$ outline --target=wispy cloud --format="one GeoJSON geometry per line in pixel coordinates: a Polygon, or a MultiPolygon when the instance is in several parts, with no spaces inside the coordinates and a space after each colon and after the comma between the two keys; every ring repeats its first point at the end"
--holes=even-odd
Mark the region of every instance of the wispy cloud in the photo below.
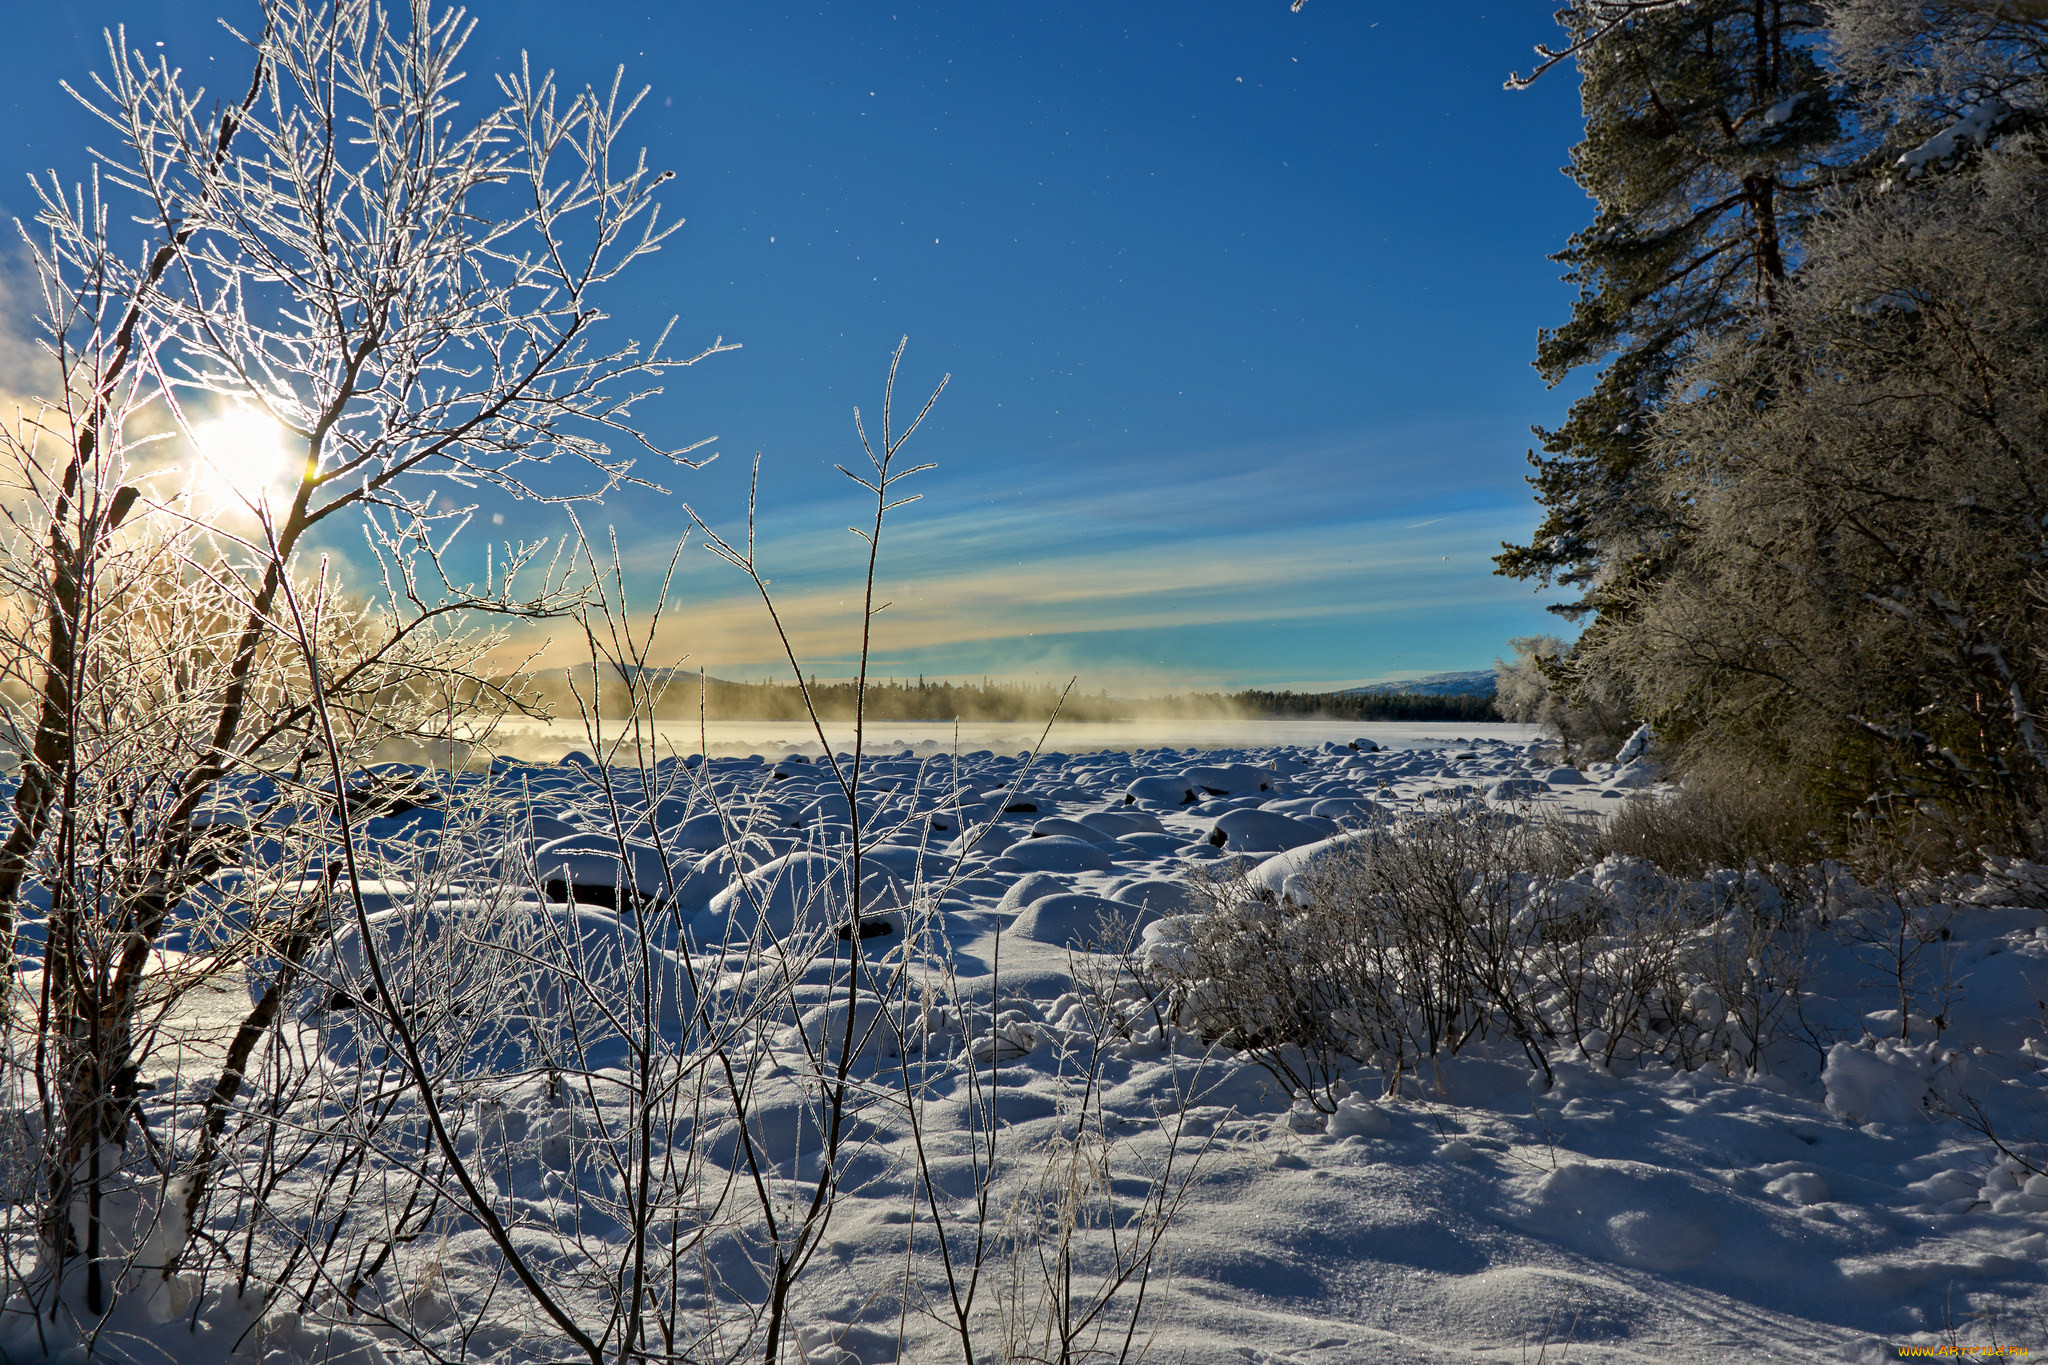
{"type": "MultiPolygon", "coordinates": [[[[1490,558],[1501,540],[1527,533],[1527,505],[1491,491],[1417,520],[1419,493],[1393,467],[1377,495],[1334,494],[1314,473],[1343,443],[1327,442],[1250,460],[1227,452],[1187,458],[1175,478],[1121,464],[1055,484],[1013,484],[988,474],[959,478],[893,518],[884,543],[877,598],[890,604],[876,619],[872,647],[878,661],[948,672],[1050,673],[1077,667],[1095,685],[1121,686],[1162,675],[1135,641],[1164,633],[1293,625],[1305,632],[1342,628],[1359,641],[1356,662],[1335,671],[1370,678],[1387,666],[1372,655],[1373,624],[1458,617],[1524,600],[1527,593],[1492,576],[1490,558]]],[[[859,593],[866,546],[844,529],[857,504],[819,499],[778,508],[770,488],[758,533],[756,561],[773,582],[779,616],[806,667],[827,675],[846,672],[860,645],[859,593]]],[[[758,676],[787,668],[759,598],[736,571],[693,549],[680,576],[667,657],[684,653],[712,673],[758,676]]],[[[1204,671],[1217,686],[1248,677],[1247,661],[1220,656],[1204,671]]],[[[645,543],[634,555],[642,571],[667,565],[668,547],[645,543]]],[[[742,543],[744,522],[724,532],[742,543]]]]}

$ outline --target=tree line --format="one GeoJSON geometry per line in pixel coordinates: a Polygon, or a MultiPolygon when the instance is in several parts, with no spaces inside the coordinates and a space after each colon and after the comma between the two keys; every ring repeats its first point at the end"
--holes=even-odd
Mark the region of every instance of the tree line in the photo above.
{"type": "MultiPolygon", "coordinates": [[[[869,680],[864,695],[853,681],[809,681],[801,688],[794,683],[735,681],[678,673],[638,692],[643,701],[651,697],[655,719],[686,720],[702,714],[710,719],[805,720],[807,700],[826,721],[851,721],[858,701],[870,721],[1042,722],[1056,713],[1067,722],[1116,722],[1155,719],[1207,719],[1310,718],[1368,721],[1501,721],[1491,697],[1414,694],[1359,695],[1258,690],[1176,693],[1143,697],[1111,697],[1105,690],[1086,695],[1044,683],[999,681],[869,680]]],[[[559,673],[538,681],[538,691],[559,710],[590,694],[588,679],[559,673]]],[[[622,681],[606,681],[600,690],[600,709],[607,715],[626,715],[633,704],[622,681]]]]}

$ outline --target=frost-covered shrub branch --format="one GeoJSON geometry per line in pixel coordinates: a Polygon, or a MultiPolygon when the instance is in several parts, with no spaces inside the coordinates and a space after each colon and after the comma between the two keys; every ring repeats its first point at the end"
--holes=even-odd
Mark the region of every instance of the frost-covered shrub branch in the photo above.
{"type": "Polygon", "coordinates": [[[1716,872],[1699,879],[1677,879],[1642,861],[1599,851],[1593,830],[1455,804],[1413,812],[1340,839],[1294,869],[1270,869],[1256,883],[1233,877],[1212,884],[1210,912],[1148,929],[1145,968],[1182,1023],[1250,1054],[1289,1089],[1326,1113],[1334,1109],[1354,1068],[1370,1067],[1390,1096],[1412,1075],[1428,1087],[1436,1063],[1486,1039],[1519,1052],[1544,1086],[1557,1056],[1690,1068],[1712,1064],[1743,1075],[1758,1070],[1795,1025],[1805,941],[1822,914],[1811,887],[1788,872],[1716,872]]]}
{"type": "MultiPolygon", "coordinates": [[[[387,1342],[437,1359],[481,1349],[556,1358],[814,1359],[848,1332],[847,1298],[895,1314],[894,1351],[935,1350],[973,1360],[1128,1358],[1161,1288],[1163,1241],[1205,1164],[1208,1142],[1170,1105],[1144,1126],[1108,1117],[1106,1068],[1131,1047],[1135,986],[1040,1006],[1003,997],[1000,935],[989,977],[970,985],[958,970],[954,859],[925,846],[960,825],[958,756],[878,773],[864,736],[820,761],[819,819],[794,838],[768,798],[779,771],[735,787],[729,768],[656,753],[649,721],[675,671],[653,667],[667,593],[630,612],[617,548],[604,560],[585,542],[582,632],[597,680],[631,698],[627,717],[601,712],[577,681],[592,762],[574,776],[575,803],[537,787],[518,805],[457,783],[437,786],[429,838],[393,838],[383,816],[338,814],[341,855],[308,891],[328,908],[325,938],[296,959],[269,1067],[248,1091],[192,1117],[217,1176],[194,1206],[195,1236],[244,1243],[255,1335],[267,1347],[317,1355],[374,1325],[387,1342]],[[1010,1117],[1027,1080],[1058,1088],[1059,1137],[1041,1150],[1017,1146],[1010,1117]],[[899,1254],[846,1262],[835,1251],[844,1223],[880,1206],[903,1228],[899,1254]]],[[[886,409],[873,457],[871,546],[900,502],[896,457],[905,439],[886,409]]],[[[187,1303],[212,1294],[205,1266],[185,1267],[176,1280],[187,1303]]],[[[1196,1064],[1174,1090],[1191,1103],[1213,1079],[1196,1064]]]]}
{"type": "MultiPolygon", "coordinates": [[[[22,1303],[92,1329],[126,1296],[159,1301],[186,1269],[210,1275],[226,1245],[201,1255],[213,1170],[245,1110],[290,1092],[248,1090],[311,944],[332,926],[328,896],[349,848],[350,784],[383,743],[467,740],[475,708],[521,703],[488,677],[497,636],[476,622],[573,610],[585,588],[547,566],[541,543],[509,546],[479,574],[458,564],[451,542],[474,510],[458,499],[479,485],[539,502],[595,494],[639,476],[606,442],[634,435],[632,411],[665,365],[692,363],[653,344],[600,342],[602,288],[661,242],[652,172],[615,149],[635,101],[518,75],[474,122],[456,119],[451,94],[466,25],[455,13],[280,2],[265,6],[246,96],[224,109],[209,105],[174,66],[109,36],[108,68],[82,99],[118,136],[86,187],[50,176],[24,240],[40,281],[46,400],[7,425],[5,670],[8,744],[24,761],[0,861],[0,934],[12,1000],[38,1024],[9,1054],[9,1084],[33,1116],[35,1251],[13,1285],[22,1303]],[[196,1128],[167,1143],[141,1076],[178,1002],[248,968],[274,973],[236,1031],[196,1128]],[[208,452],[208,423],[240,411],[284,444],[279,471],[236,479],[208,452]],[[332,574],[309,581],[298,559],[317,534],[330,553],[361,527],[371,596],[349,602],[332,574]],[[566,454],[596,475],[583,490],[529,482],[530,470],[566,454]],[[132,259],[110,225],[134,220],[145,230],[132,259]]],[[[277,1187],[260,1181],[236,1194],[252,1238],[277,1187]]],[[[239,1281],[260,1282],[246,1242],[239,1281]]]]}

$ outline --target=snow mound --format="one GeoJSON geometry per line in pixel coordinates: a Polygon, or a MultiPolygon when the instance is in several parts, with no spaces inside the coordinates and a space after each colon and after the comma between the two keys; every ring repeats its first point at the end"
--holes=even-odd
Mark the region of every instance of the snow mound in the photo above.
{"type": "Polygon", "coordinates": [[[1037,899],[1020,915],[1013,926],[1014,932],[1033,941],[1067,949],[1108,948],[1159,918],[1158,912],[1112,899],[1083,893],[1061,893],[1037,899]]]}
{"type": "Polygon", "coordinates": [[[1928,1107],[1932,1100],[1931,1087],[1937,1072],[1953,1063],[1954,1055],[1936,1043],[1911,1044],[1886,1040],[1866,1040],[1862,1043],[1837,1043],[1829,1049],[1821,1079],[1828,1111],[1851,1123],[1921,1124],[1929,1120],[1928,1107]]]}
{"type": "Polygon", "coordinates": [[[1047,837],[1026,839],[1010,844],[991,866],[1000,871],[1035,871],[1074,872],[1107,870],[1112,864],[1111,856],[1094,842],[1071,837],[1055,835],[1047,837]]]}
{"type": "Polygon", "coordinates": [[[1276,898],[1299,902],[1303,894],[1301,877],[1319,864],[1354,850],[1363,851],[1372,846],[1370,841],[1383,836],[1367,831],[1345,833],[1294,846],[1265,859],[1250,870],[1246,877],[1249,885],[1276,898]]]}
{"type": "Polygon", "coordinates": [[[1212,824],[1206,841],[1230,852],[1275,852],[1311,843],[1323,838],[1328,826],[1320,828],[1291,817],[1253,808],[1227,811],[1212,824]]]}
{"type": "Polygon", "coordinates": [[[770,860],[749,871],[712,897],[700,921],[706,942],[745,942],[759,933],[774,941],[790,937],[802,926],[821,924],[835,913],[834,885],[839,868],[837,861],[817,852],[795,851],[770,860]]]}
{"type": "Polygon", "coordinates": [[[1136,779],[1125,788],[1125,804],[1142,804],[1167,807],[1174,807],[1194,803],[1198,798],[1192,784],[1183,777],[1155,775],[1136,779]]]}

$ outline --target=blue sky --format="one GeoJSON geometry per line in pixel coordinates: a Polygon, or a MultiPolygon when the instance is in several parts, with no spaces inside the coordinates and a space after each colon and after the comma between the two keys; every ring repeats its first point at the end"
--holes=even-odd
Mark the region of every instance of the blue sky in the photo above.
{"type": "MultiPolygon", "coordinates": [[[[1579,126],[1570,70],[1516,95],[1500,83],[1550,31],[1545,6],[1313,1],[1298,15],[1282,0],[1173,4],[607,4],[490,0],[465,56],[475,97],[524,47],[570,82],[607,81],[615,64],[652,91],[636,125],[653,164],[676,171],[664,204],[688,223],[614,300],[614,327],[643,336],[674,313],[683,345],[722,336],[744,347],[679,374],[642,417],[667,444],[716,435],[719,462],[662,480],[716,524],[739,529],[752,453],[763,454],[761,556],[818,674],[843,674],[853,637],[859,491],[830,469],[857,456],[850,408],[874,409],[891,347],[909,334],[903,385],[921,394],[948,371],[952,385],[908,453],[939,463],[885,539],[880,669],[893,675],[1079,677],[1085,687],[1326,686],[1487,664],[1510,636],[1557,627],[1538,593],[1489,572],[1498,541],[1526,536],[1537,517],[1523,480],[1529,423],[1555,420],[1569,395],[1546,390],[1528,366],[1537,327],[1563,321],[1571,295],[1547,257],[1589,214],[1583,195],[1558,173],[1579,126]]],[[[105,65],[100,29],[119,22],[225,91],[247,68],[210,19],[249,23],[252,8],[232,3],[78,3],[23,6],[9,32],[37,61],[16,65],[0,140],[0,213],[27,213],[26,174],[53,166],[77,178],[95,131],[55,85],[105,65]]],[[[730,569],[691,549],[668,648],[724,676],[763,676],[773,667],[757,606],[730,569]]],[[[685,520],[675,503],[636,495],[587,518],[615,524],[636,565],[662,565],[685,520]]],[[[536,534],[551,524],[508,507],[508,528],[536,534]]]]}

